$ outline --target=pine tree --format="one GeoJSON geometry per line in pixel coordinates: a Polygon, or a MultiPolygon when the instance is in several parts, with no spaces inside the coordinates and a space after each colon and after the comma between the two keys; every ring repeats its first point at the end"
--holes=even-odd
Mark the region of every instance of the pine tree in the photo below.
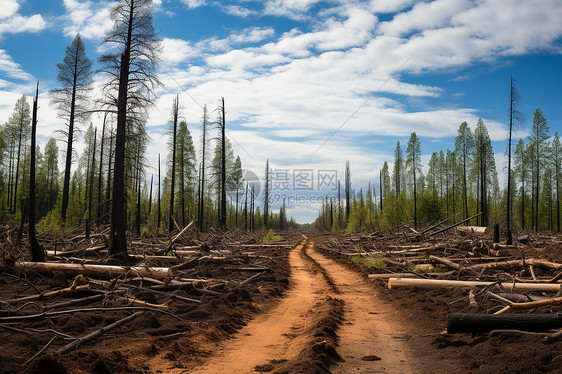
{"type": "Polygon", "coordinates": [[[469,218],[468,205],[467,171],[471,162],[474,149],[474,137],[470,128],[469,127],[467,122],[462,122],[458,130],[458,134],[455,140],[455,152],[460,160],[462,166],[463,186],[463,199],[464,219],[469,218]]]}
{"type": "Polygon", "coordinates": [[[560,139],[558,136],[558,132],[554,132],[554,138],[552,141],[552,161],[554,164],[554,181],[556,188],[556,231],[560,233],[560,165],[562,154],[562,147],[560,144],[560,139]]]}
{"type": "Polygon", "coordinates": [[[534,215],[535,231],[539,231],[539,203],[540,187],[541,171],[542,167],[546,166],[547,145],[550,129],[544,116],[540,108],[537,108],[534,113],[533,124],[529,140],[532,145],[533,143],[534,151],[533,160],[534,170],[535,208],[534,215]]]}
{"type": "Polygon", "coordinates": [[[517,109],[520,96],[518,91],[515,86],[513,77],[510,77],[510,98],[508,114],[509,122],[508,150],[508,169],[507,184],[508,182],[507,191],[507,214],[506,218],[507,230],[507,244],[510,245],[512,244],[511,207],[512,201],[512,188],[511,165],[511,150],[512,134],[514,126],[522,119],[522,114],[517,109]]]}
{"type": "Polygon", "coordinates": [[[417,197],[417,179],[416,175],[421,176],[421,145],[419,140],[415,132],[413,132],[408,143],[406,152],[407,156],[406,164],[413,176],[413,185],[414,207],[414,226],[417,231],[418,226],[417,197]]]}
{"type": "Polygon", "coordinates": [[[160,42],[154,31],[152,21],[152,0],[120,0],[111,11],[111,18],[114,22],[114,26],[106,35],[103,43],[111,49],[100,58],[105,73],[110,77],[104,88],[106,98],[105,106],[117,107],[117,126],[116,131],[112,210],[111,221],[111,234],[110,255],[127,255],[126,229],[125,156],[127,124],[137,126],[140,130],[144,129],[144,121],[149,106],[153,105],[154,89],[160,84],[153,70],[158,62],[158,55],[160,48],[160,42]]]}
{"type": "Polygon", "coordinates": [[[50,91],[53,99],[51,103],[55,106],[61,119],[68,121],[68,125],[67,129],[61,132],[66,138],[65,172],[64,176],[61,217],[65,221],[69,200],[69,189],[72,163],[73,143],[77,131],[75,121],[84,122],[89,118],[88,103],[88,95],[92,87],[92,71],[91,73],[92,61],[86,56],[85,47],[80,35],[81,34],[77,34],[71,44],[66,48],[65,55],[63,62],[56,65],[58,72],[57,80],[61,85],[61,87],[50,91]]]}

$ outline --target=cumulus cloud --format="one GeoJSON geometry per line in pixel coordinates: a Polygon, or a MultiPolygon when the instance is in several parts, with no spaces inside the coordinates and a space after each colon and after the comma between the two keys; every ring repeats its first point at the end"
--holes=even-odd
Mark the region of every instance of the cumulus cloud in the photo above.
{"type": "Polygon", "coordinates": [[[79,32],[84,39],[101,39],[112,28],[113,24],[110,18],[110,12],[114,3],[107,1],[95,2],[88,0],[84,1],[74,0],[64,0],[64,5],[66,9],[66,13],[63,17],[64,21],[63,31],[66,36],[73,37],[79,32]]]}

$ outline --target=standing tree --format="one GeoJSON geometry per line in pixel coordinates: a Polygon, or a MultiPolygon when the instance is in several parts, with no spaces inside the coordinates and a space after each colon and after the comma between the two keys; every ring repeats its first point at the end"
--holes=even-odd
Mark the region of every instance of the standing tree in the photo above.
{"type": "Polygon", "coordinates": [[[47,209],[44,211],[46,212],[50,211],[54,206],[56,202],[57,197],[59,190],[59,184],[58,180],[59,176],[58,161],[58,157],[59,149],[54,138],[50,138],[45,147],[45,157],[44,161],[46,177],[47,189],[47,209]]]}
{"type": "Polygon", "coordinates": [[[560,139],[558,136],[558,132],[554,132],[554,138],[552,141],[552,160],[554,163],[554,182],[556,186],[556,231],[560,233],[560,163],[560,159],[562,155],[562,145],[560,145],[560,139]]]}
{"type": "Polygon", "coordinates": [[[522,120],[522,114],[517,109],[520,96],[518,91],[514,83],[514,78],[510,76],[510,101],[508,113],[509,121],[508,154],[508,166],[507,189],[507,215],[506,219],[507,229],[507,245],[512,245],[511,209],[511,196],[512,192],[511,173],[511,147],[513,127],[515,126],[517,122],[522,120]]]}
{"type": "Polygon", "coordinates": [[[535,231],[539,231],[539,198],[540,192],[539,183],[541,176],[541,168],[545,166],[545,161],[547,154],[547,144],[549,135],[548,134],[550,130],[546,120],[540,108],[537,108],[534,113],[533,124],[529,141],[533,146],[534,150],[533,161],[535,182],[534,180],[535,188],[535,208],[534,215],[535,231]]]}
{"type": "Polygon", "coordinates": [[[226,158],[227,156],[226,151],[226,130],[225,107],[224,97],[221,97],[219,106],[217,109],[219,112],[219,126],[221,134],[220,138],[221,154],[220,191],[219,221],[219,227],[226,228],[227,209],[226,208],[227,204],[226,203],[226,158]]]}
{"type": "Polygon", "coordinates": [[[409,165],[413,178],[414,209],[414,227],[417,231],[418,226],[417,215],[417,180],[416,173],[420,173],[418,174],[421,175],[421,145],[419,140],[415,132],[413,132],[408,143],[406,152],[407,156],[407,165],[409,165]]]}
{"type": "Polygon", "coordinates": [[[265,176],[264,197],[264,227],[267,231],[268,227],[269,205],[269,186],[270,182],[269,173],[269,161],[267,158],[266,162],[265,171],[265,176]]]}
{"type": "Polygon", "coordinates": [[[31,115],[31,111],[25,95],[23,95],[16,103],[13,113],[8,122],[10,136],[11,150],[12,148],[11,156],[12,165],[9,180],[9,211],[15,215],[18,199],[18,189],[19,173],[23,156],[22,153],[25,147],[26,140],[30,130],[31,115]]]}
{"type": "Polygon", "coordinates": [[[178,160],[177,175],[179,182],[179,193],[181,201],[179,205],[181,211],[182,227],[185,227],[187,223],[186,217],[191,213],[191,209],[193,205],[193,199],[194,185],[196,170],[195,171],[196,159],[195,150],[190,132],[185,121],[181,121],[179,125],[177,140],[177,153],[176,155],[178,160]]]}
{"type": "Polygon", "coordinates": [[[351,180],[350,165],[349,161],[346,161],[345,170],[345,187],[346,209],[346,223],[348,222],[351,208],[351,180]]]}
{"type": "Polygon", "coordinates": [[[479,118],[474,134],[475,136],[475,153],[474,157],[475,161],[475,165],[478,169],[479,180],[480,184],[479,188],[480,194],[480,210],[482,213],[482,226],[488,226],[488,187],[493,177],[496,173],[492,147],[488,132],[482,118],[479,118]]]}
{"type": "Polygon", "coordinates": [[[474,148],[474,137],[470,128],[469,127],[467,122],[462,122],[458,130],[458,134],[455,140],[455,152],[460,159],[462,165],[463,175],[463,201],[464,219],[469,218],[468,205],[467,168],[471,161],[474,148]]]}
{"type": "Polygon", "coordinates": [[[61,85],[61,87],[50,91],[53,99],[51,103],[56,107],[60,118],[68,122],[68,128],[61,132],[66,138],[67,143],[63,189],[61,217],[65,222],[69,199],[69,192],[72,161],[73,143],[76,131],[75,122],[77,120],[81,122],[86,120],[90,116],[87,110],[88,104],[88,95],[92,85],[91,60],[86,56],[85,47],[80,35],[81,34],[77,34],[71,44],[66,48],[65,55],[63,62],[56,65],[58,72],[57,80],[61,85]]]}
{"type": "Polygon", "coordinates": [[[33,102],[32,126],[31,131],[31,158],[30,167],[29,190],[29,237],[32,261],[37,262],[44,262],[45,260],[44,251],[37,240],[35,227],[36,207],[35,184],[36,164],[35,160],[36,146],[37,109],[38,101],[38,87],[39,83],[37,83],[36,95],[33,102]]]}
{"type": "Polygon", "coordinates": [[[160,83],[153,71],[158,61],[158,53],[160,49],[160,41],[154,31],[152,20],[152,0],[120,0],[111,11],[111,18],[114,22],[113,28],[107,34],[103,42],[111,49],[100,58],[105,73],[109,75],[110,79],[104,87],[107,101],[103,104],[117,109],[117,124],[116,131],[112,211],[111,222],[111,242],[109,251],[111,255],[127,255],[126,228],[125,163],[126,133],[126,127],[128,123],[135,124],[142,130],[148,107],[153,105],[154,90],[160,83]]]}
{"type": "Polygon", "coordinates": [[[175,199],[174,201],[175,186],[176,164],[176,138],[178,122],[179,112],[179,95],[177,95],[173,102],[172,112],[171,145],[172,152],[171,157],[171,171],[170,200],[169,223],[168,227],[168,231],[170,234],[173,230],[174,225],[173,224],[174,207],[175,199]]]}
{"type": "Polygon", "coordinates": [[[400,145],[400,141],[397,141],[396,148],[394,154],[394,168],[393,179],[394,187],[396,195],[397,203],[398,203],[399,196],[401,191],[401,181],[402,177],[404,160],[403,158],[402,151],[400,145]]]}
{"type": "Polygon", "coordinates": [[[524,140],[520,139],[516,146],[514,153],[514,170],[516,177],[521,183],[521,206],[520,204],[521,212],[521,229],[525,231],[525,206],[526,208],[525,199],[526,198],[525,183],[528,178],[528,172],[527,151],[524,140]]]}
{"type": "Polygon", "coordinates": [[[206,161],[208,157],[209,145],[209,119],[206,104],[203,108],[203,112],[201,130],[201,145],[200,186],[199,211],[199,230],[203,231],[204,227],[205,199],[205,183],[206,177],[205,173],[207,165],[206,166],[206,161]]]}

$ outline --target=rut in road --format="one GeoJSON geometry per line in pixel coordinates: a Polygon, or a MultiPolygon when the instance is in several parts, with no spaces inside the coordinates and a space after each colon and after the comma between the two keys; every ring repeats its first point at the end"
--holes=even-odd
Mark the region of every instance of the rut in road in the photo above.
{"type": "Polygon", "coordinates": [[[291,267],[291,287],[286,296],[276,306],[252,320],[230,340],[226,342],[201,366],[190,369],[189,373],[249,373],[268,371],[310,373],[348,373],[352,372],[371,373],[387,372],[398,373],[414,372],[410,365],[410,357],[405,341],[401,340],[405,335],[399,326],[392,325],[392,306],[379,301],[372,286],[359,275],[315,251],[312,243],[306,238],[302,243],[292,249],[289,256],[291,267]],[[339,355],[333,350],[337,339],[336,330],[339,337],[338,353],[344,359],[335,364],[339,355]],[[364,361],[377,357],[381,359],[376,361],[364,361]]]}

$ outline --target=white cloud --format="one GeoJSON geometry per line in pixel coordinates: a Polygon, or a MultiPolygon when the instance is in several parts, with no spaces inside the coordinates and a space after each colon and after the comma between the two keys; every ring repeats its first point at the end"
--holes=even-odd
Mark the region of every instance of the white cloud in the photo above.
{"type": "Polygon", "coordinates": [[[4,0],[1,5],[0,8],[0,19],[2,19],[7,18],[12,16],[16,13],[19,8],[19,4],[18,4],[17,0],[4,0]]]}
{"type": "Polygon", "coordinates": [[[264,6],[264,14],[271,15],[279,17],[286,17],[297,20],[301,20],[306,18],[306,15],[309,10],[311,6],[322,1],[323,0],[266,0],[264,6]]]}
{"type": "Polygon", "coordinates": [[[47,26],[46,22],[40,14],[36,14],[28,17],[17,14],[12,14],[11,16],[5,18],[0,21],[0,36],[7,33],[11,34],[15,34],[19,33],[26,32],[36,33],[43,30],[47,26]]]}
{"type": "Polygon", "coordinates": [[[88,0],[81,2],[77,0],[64,0],[64,4],[67,12],[64,17],[65,23],[63,30],[66,36],[73,37],[79,32],[84,39],[101,39],[112,28],[113,24],[110,18],[110,12],[114,3],[105,1],[95,2],[88,0]]]}
{"type": "Polygon", "coordinates": [[[206,1],[204,0],[181,0],[181,2],[185,4],[188,8],[189,9],[194,9],[201,6],[206,5],[206,1]]]}
{"type": "Polygon", "coordinates": [[[255,15],[260,14],[256,11],[254,11],[244,7],[236,5],[227,5],[225,6],[221,6],[221,8],[225,13],[243,18],[246,18],[252,15],[255,15]]]}
{"type": "Polygon", "coordinates": [[[13,61],[12,57],[8,55],[6,51],[0,48],[0,71],[4,72],[7,77],[19,79],[24,80],[31,80],[34,78],[30,74],[24,71],[19,64],[13,61]]]}

